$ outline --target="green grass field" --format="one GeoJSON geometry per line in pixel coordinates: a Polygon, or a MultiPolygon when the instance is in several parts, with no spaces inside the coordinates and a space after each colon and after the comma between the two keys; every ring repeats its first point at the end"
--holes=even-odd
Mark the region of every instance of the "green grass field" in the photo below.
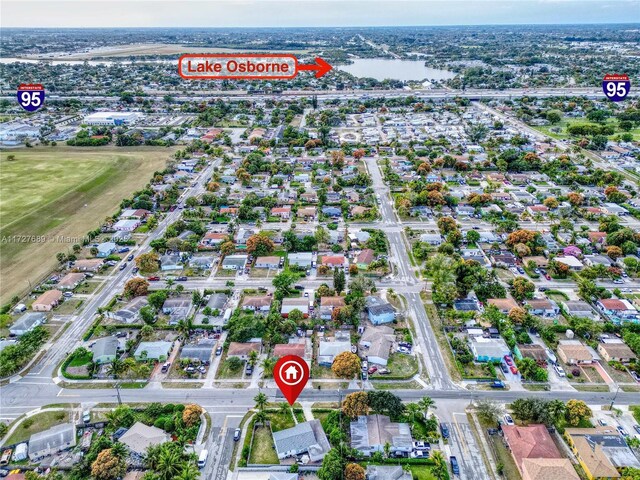
{"type": "Polygon", "coordinates": [[[20,424],[7,440],[8,445],[21,442],[28,440],[32,434],[46,430],[52,427],[69,421],[69,413],[65,411],[45,411],[32,416],[23,420],[20,424]]]}
{"type": "MultiPolygon", "coordinates": [[[[576,138],[570,136],[567,132],[567,126],[578,124],[597,125],[596,123],[590,122],[585,118],[581,118],[563,117],[560,123],[554,125],[538,126],[532,126],[530,127],[556,139],[563,139],[576,138]]],[[[608,138],[612,139],[623,133],[625,133],[617,127],[618,123],[614,118],[609,118],[606,125],[612,125],[616,127],[614,134],[608,138]]],[[[640,128],[635,128],[630,131],[633,135],[635,141],[640,140],[640,128]]]]}
{"type": "Polygon", "coordinates": [[[14,288],[3,288],[1,300],[5,303],[12,295],[26,292],[28,281],[35,282],[56,265],[55,254],[61,251],[67,252],[76,241],[63,241],[67,237],[80,237],[99,226],[101,221],[115,212],[121,200],[147,184],[154,171],[163,169],[174,149],[140,147],[125,149],[114,147],[89,148],[57,146],[2,151],[0,158],[0,246],[0,275],[3,280],[11,278],[11,282],[3,282],[14,288]]]}

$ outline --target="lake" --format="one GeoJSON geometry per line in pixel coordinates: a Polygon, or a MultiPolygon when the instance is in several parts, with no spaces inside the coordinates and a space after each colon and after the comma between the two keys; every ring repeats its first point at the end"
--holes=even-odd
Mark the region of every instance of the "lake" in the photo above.
{"type": "Polygon", "coordinates": [[[357,77],[370,77],[378,80],[391,79],[405,81],[438,80],[444,80],[454,78],[456,74],[448,71],[426,67],[424,61],[389,59],[377,59],[354,59],[352,64],[336,66],[337,68],[357,77]]]}

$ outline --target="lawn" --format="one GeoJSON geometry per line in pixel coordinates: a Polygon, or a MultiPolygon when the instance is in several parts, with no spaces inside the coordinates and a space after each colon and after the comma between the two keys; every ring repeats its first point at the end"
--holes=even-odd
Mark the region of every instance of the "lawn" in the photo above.
{"type": "Polygon", "coordinates": [[[236,378],[238,379],[242,378],[244,364],[240,366],[237,370],[234,370],[229,360],[226,359],[220,363],[218,367],[215,378],[220,379],[232,379],[236,378]]]}
{"type": "Polygon", "coordinates": [[[387,368],[390,370],[391,374],[394,378],[409,378],[415,375],[418,371],[418,361],[415,356],[398,353],[394,353],[389,356],[387,368]]]}
{"type": "Polygon", "coordinates": [[[115,147],[87,148],[58,146],[11,150],[0,153],[0,236],[16,239],[3,245],[3,253],[0,263],[0,277],[5,278],[12,277],[11,287],[4,288],[0,298],[3,303],[16,294],[25,293],[29,281],[36,282],[56,265],[55,254],[66,251],[90,230],[95,229],[103,219],[114,213],[122,199],[146,184],[154,171],[162,169],[175,149],[139,147],[128,149],[115,147]],[[15,160],[8,160],[8,155],[13,155],[15,160]]]}
{"type": "Polygon", "coordinates": [[[268,417],[271,424],[271,428],[273,432],[275,432],[293,427],[295,424],[293,417],[290,410],[285,414],[278,412],[269,412],[268,417]]]}
{"type": "Polygon", "coordinates": [[[431,472],[431,467],[424,465],[410,465],[409,468],[412,474],[414,480],[436,480],[436,479],[431,472]]]}
{"type": "Polygon", "coordinates": [[[7,440],[6,444],[9,445],[25,441],[29,439],[31,435],[48,429],[54,426],[65,423],[69,421],[69,413],[65,411],[45,411],[25,419],[16,429],[7,440]]]}
{"type": "MultiPolygon", "coordinates": [[[[544,134],[556,139],[567,139],[572,137],[567,132],[567,127],[575,124],[584,125],[599,125],[583,117],[581,118],[563,117],[560,123],[555,125],[537,126],[532,126],[530,127],[544,134]]],[[[616,136],[625,133],[617,127],[618,122],[613,118],[608,118],[606,125],[613,125],[616,129],[613,136],[608,137],[611,139],[616,136]]],[[[640,129],[636,128],[631,130],[635,140],[640,139],[640,129]]]]}
{"type": "Polygon", "coordinates": [[[268,427],[257,427],[254,432],[252,445],[248,463],[253,464],[279,464],[279,460],[275,449],[271,432],[268,427]]]}

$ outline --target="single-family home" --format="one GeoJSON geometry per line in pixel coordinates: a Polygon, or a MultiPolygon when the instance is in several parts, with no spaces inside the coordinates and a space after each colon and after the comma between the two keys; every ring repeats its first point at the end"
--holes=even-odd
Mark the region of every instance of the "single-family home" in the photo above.
{"type": "Polygon", "coordinates": [[[298,209],[297,214],[298,218],[301,218],[307,220],[314,220],[317,215],[317,208],[314,206],[310,206],[308,207],[302,207],[298,209]]]}
{"type": "Polygon", "coordinates": [[[76,431],[75,424],[71,423],[66,423],[54,426],[46,430],[31,435],[29,442],[28,454],[30,459],[35,462],[42,460],[45,457],[73,448],[76,444],[76,431]]]}
{"type": "Polygon", "coordinates": [[[338,267],[343,267],[341,268],[347,267],[348,263],[344,255],[340,254],[336,254],[332,255],[325,255],[321,257],[320,263],[331,268],[338,267]]]}
{"type": "Polygon", "coordinates": [[[282,344],[276,344],[273,349],[271,356],[275,358],[278,358],[290,355],[294,355],[304,359],[309,360],[310,355],[307,354],[307,348],[306,343],[303,338],[302,341],[291,342],[282,344]]]}
{"type": "Polygon", "coordinates": [[[98,338],[91,349],[92,351],[92,359],[95,364],[102,364],[111,363],[116,357],[119,344],[118,338],[112,336],[98,338]]]}
{"type": "Polygon", "coordinates": [[[309,315],[309,302],[308,298],[304,297],[298,298],[283,298],[281,306],[281,316],[286,317],[294,310],[299,310],[303,315],[306,319],[309,315]]]}
{"type": "Polygon", "coordinates": [[[291,212],[291,207],[289,206],[284,206],[280,207],[273,207],[271,210],[271,215],[275,217],[279,217],[282,220],[287,220],[290,218],[291,212]]]}
{"type": "Polygon", "coordinates": [[[358,267],[358,268],[365,269],[373,262],[375,255],[374,250],[366,248],[360,251],[355,257],[354,262],[358,267]]]}
{"type": "Polygon", "coordinates": [[[170,297],[166,299],[162,306],[162,311],[165,315],[178,314],[184,317],[188,316],[189,313],[193,305],[192,296],[182,295],[180,296],[170,297]]]}
{"type": "Polygon", "coordinates": [[[516,465],[522,476],[523,473],[523,464],[525,460],[530,458],[537,459],[559,459],[563,458],[554,441],[548,431],[546,426],[541,424],[526,425],[528,426],[508,425],[503,425],[502,428],[505,442],[512,455],[516,465]]]}
{"type": "Polygon", "coordinates": [[[167,271],[182,270],[183,266],[181,263],[181,259],[180,255],[176,254],[167,254],[161,256],[160,260],[161,266],[161,271],[167,271]]]}
{"type": "Polygon", "coordinates": [[[508,314],[513,308],[518,307],[517,303],[514,299],[510,298],[487,298],[487,303],[496,307],[500,312],[504,314],[508,314]]]}
{"type": "Polygon", "coordinates": [[[196,343],[190,343],[183,346],[180,354],[180,358],[192,361],[205,362],[210,361],[214,347],[216,344],[216,340],[203,339],[196,343]]]}
{"type": "Polygon", "coordinates": [[[255,268],[264,269],[278,269],[280,265],[281,257],[275,256],[262,256],[256,258],[254,266],[255,268]]]}
{"type": "Polygon", "coordinates": [[[297,253],[288,253],[288,260],[289,266],[295,266],[306,269],[311,268],[313,259],[313,254],[310,252],[301,252],[297,253]]]}
{"type": "Polygon", "coordinates": [[[567,443],[590,480],[607,480],[621,477],[619,470],[626,467],[640,468],[640,463],[621,435],[612,426],[599,426],[591,428],[565,428],[565,436],[567,443]]]}
{"type": "Polygon", "coordinates": [[[335,308],[342,308],[346,305],[344,297],[340,296],[328,296],[320,298],[320,309],[319,313],[322,320],[331,320],[332,316],[332,313],[335,308]]]}
{"type": "Polygon", "coordinates": [[[637,321],[640,314],[633,305],[632,303],[625,299],[616,299],[610,298],[608,299],[601,299],[596,302],[596,307],[615,323],[618,323],[626,321],[637,321]]]}
{"type": "Polygon", "coordinates": [[[365,298],[365,307],[368,314],[369,321],[373,324],[376,325],[393,322],[396,317],[396,312],[393,306],[379,297],[375,296],[369,296],[365,298]]]}
{"type": "Polygon", "coordinates": [[[31,306],[32,310],[42,312],[46,311],[50,311],[58,305],[63,296],[62,292],[56,289],[52,289],[47,291],[42,294],[35,300],[31,306]]]}
{"type": "Polygon", "coordinates": [[[85,275],[82,273],[67,273],[63,278],[59,280],[57,284],[57,288],[61,290],[73,290],[81,283],[85,280],[85,275]]]}
{"type": "Polygon", "coordinates": [[[113,227],[116,231],[131,232],[135,231],[141,223],[139,219],[121,219],[114,224],[113,227]]]}
{"type": "Polygon", "coordinates": [[[566,365],[579,365],[586,364],[584,365],[593,364],[594,358],[590,350],[578,340],[560,340],[557,349],[558,356],[566,365]]]}
{"type": "Polygon", "coordinates": [[[269,312],[272,301],[272,296],[266,295],[262,296],[245,296],[242,302],[242,309],[265,313],[269,312]]]}
{"type": "Polygon", "coordinates": [[[387,444],[390,446],[390,453],[408,453],[412,451],[413,445],[411,431],[409,424],[392,422],[388,416],[375,414],[377,415],[362,415],[350,423],[350,427],[351,447],[366,457],[368,457],[377,452],[384,452],[387,444]]]}
{"type": "Polygon", "coordinates": [[[168,358],[173,346],[173,343],[168,341],[144,341],[139,344],[134,353],[134,358],[138,361],[164,361],[168,358]]]}
{"type": "Polygon", "coordinates": [[[248,360],[251,352],[254,351],[258,354],[260,354],[262,345],[261,341],[258,339],[257,341],[241,342],[230,342],[227,353],[227,358],[234,357],[240,358],[242,360],[248,360]]]}
{"type": "Polygon", "coordinates": [[[276,452],[279,459],[283,459],[300,455],[304,455],[308,456],[310,462],[321,462],[325,455],[331,448],[330,444],[319,420],[315,419],[307,422],[300,423],[290,428],[278,431],[273,433],[273,439],[276,452]]]}
{"type": "Polygon", "coordinates": [[[116,250],[117,246],[115,242],[103,242],[97,246],[97,252],[96,257],[99,258],[105,258],[112,254],[115,250],[116,250]]]}
{"type": "Polygon", "coordinates": [[[330,218],[338,218],[342,216],[342,211],[340,208],[332,206],[326,206],[322,208],[322,213],[326,216],[330,218]]]}
{"type": "Polygon", "coordinates": [[[219,245],[225,241],[229,237],[229,233],[217,232],[207,232],[204,236],[200,243],[201,245],[206,246],[215,246],[219,245]]]}
{"type": "Polygon", "coordinates": [[[341,353],[351,351],[351,344],[350,340],[339,340],[329,341],[321,340],[318,344],[318,365],[330,367],[333,363],[335,356],[341,353]]]}
{"type": "Polygon", "coordinates": [[[529,306],[529,311],[531,314],[545,318],[553,318],[557,317],[560,313],[560,309],[556,302],[547,298],[541,299],[535,299],[525,300],[525,305],[529,306]]]}
{"type": "Polygon", "coordinates": [[[554,479],[565,480],[581,480],[570,460],[566,458],[525,458],[522,463],[521,472],[522,480],[550,480],[554,479]]]}
{"type": "Polygon", "coordinates": [[[233,255],[226,255],[222,262],[222,268],[225,270],[242,270],[245,268],[247,260],[247,255],[239,254],[233,255]]]}
{"type": "Polygon", "coordinates": [[[137,422],[121,436],[118,441],[128,447],[129,451],[134,455],[138,457],[143,457],[146,453],[149,447],[156,446],[171,441],[171,436],[163,430],[154,426],[148,426],[141,422],[137,422]]]}
{"type": "Polygon", "coordinates": [[[46,323],[47,318],[45,314],[40,312],[27,312],[20,316],[9,328],[10,335],[21,336],[29,332],[42,324],[46,323]]]}
{"type": "Polygon", "coordinates": [[[510,354],[510,350],[505,341],[501,338],[474,337],[476,336],[469,338],[469,344],[474,357],[474,360],[478,362],[500,362],[504,356],[510,354]]]}
{"type": "Polygon", "coordinates": [[[366,357],[368,363],[386,366],[395,340],[395,332],[393,328],[382,325],[380,326],[367,326],[362,334],[358,344],[360,348],[360,355],[366,357]]]}
{"type": "Polygon", "coordinates": [[[587,302],[580,300],[576,301],[565,301],[561,303],[566,313],[567,314],[576,317],[580,317],[589,318],[596,321],[599,317],[593,309],[587,302]]]}
{"type": "Polygon", "coordinates": [[[129,324],[134,323],[140,318],[140,310],[149,303],[146,296],[138,296],[129,301],[127,304],[120,309],[115,311],[108,311],[104,314],[109,318],[115,320],[120,323],[125,323],[129,324]]]}
{"type": "Polygon", "coordinates": [[[581,271],[584,266],[582,262],[577,258],[571,255],[567,256],[556,256],[554,259],[555,262],[561,263],[569,267],[570,270],[577,271],[581,271]]]}
{"type": "Polygon", "coordinates": [[[443,236],[438,233],[425,233],[421,235],[420,236],[420,241],[426,243],[427,243],[432,246],[440,246],[444,241],[443,236]]]}
{"type": "Polygon", "coordinates": [[[595,254],[596,255],[584,255],[584,265],[591,266],[602,265],[608,268],[614,263],[608,256],[595,254]]]}
{"type": "Polygon", "coordinates": [[[99,270],[103,266],[104,262],[102,259],[84,259],[75,261],[73,266],[74,270],[77,270],[83,272],[95,272],[99,270]]]}
{"type": "Polygon", "coordinates": [[[598,352],[606,362],[615,361],[626,364],[634,361],[637,357],[631,349],[622,339],[616,338],[612,338],[608,339],[604,339],[598,344],[597,349],[598,352]]]}

